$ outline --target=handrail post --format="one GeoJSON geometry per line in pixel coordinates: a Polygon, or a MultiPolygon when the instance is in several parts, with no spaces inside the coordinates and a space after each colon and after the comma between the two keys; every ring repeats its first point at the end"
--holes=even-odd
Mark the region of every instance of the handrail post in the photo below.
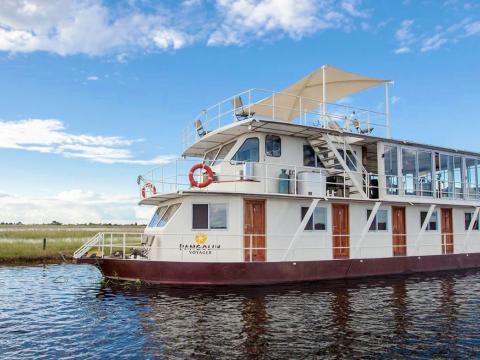
{"type": "Polygon", "coordinates": [[[125,259],[126,243],[126,236],[124,232],[123,235],[123,255],[122,253],[123,259],[125,259]]]}
{"type": "Polygon", "coordinates": [[[110,233],[110,256],[112,255],[113,251],[113,233],[110,233]]]}
{"type": "Polygon", "coordinates": [[[252,247],[253,240],[252,237],[254,235],[250,234],[250,261],[251,263],[253,258],[252,247]]]}

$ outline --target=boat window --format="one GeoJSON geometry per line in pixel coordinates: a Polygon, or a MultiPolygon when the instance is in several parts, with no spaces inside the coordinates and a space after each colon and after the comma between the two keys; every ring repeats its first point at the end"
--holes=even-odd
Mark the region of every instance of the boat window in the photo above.
{"type": "MultiPolygon", "coordinates": [[[[387,227],[388,219],[388,211],[385,209],[379,209],[373,220],[371,225],[370,226],[369,231],[384,231],[388,230],[388,225],[387,227]]],[[[367,210],[367,222],[370,217],[372,210],[367,210]]]]}
{"type": "Polygon", "coordinates": [[[253,138],[247,138],[232,158],[232,160],[242,162],[259,162],[259,139],[255,137],[253,138]]]}
{"type": "Polygon", "coordinates": [[[161,206],[163,207],[159,207],[155,212],[148,226],[149,227],[156,227],[157,225],[164,213],[167,208],[167,206],[161,206]]]}
{"type": "Polygon", "coordinates": [[[281,139],[279,136],[273,135],[266,135],[265,142],[265,152],[267,156],[274,157],[280,157],[281,155],[281,139]]]}
{"type": "MultiPolygon", "coordinates": [[[[322,207],[317,207],[310,218],[305,227],[305,230],[326,230],[327,218],[327,209],[322,207]]],[[[308,210],[308,207],[301,207],[301,220],[303,220],[308,210]]]]}
{"type": "Polygon", "coordinates": [[[386,178],[387,194],[392,195],[398,195],[398,148],[395,146],[385,146],[384,153],[384,169],[386,178]]]}
{"type": "Polygon", "coordinates": [[[193,204],[192,209],[192,229],[200,230],[201,229],[206,230],[210,229],[214,230],[221,229],[227,229],[227,204],[193,204]]]}
{"type": "MultiPolygon", "coordinates": [[[[438,220],[437,211],[433,211],[432,215],[428,224],[427,223],[426,231],[436,231],[438,228],[438,220]]],[[[427,211],[421,211],[420,214],[420,227],[422,227],[427,215],[427,211]]]]}
{"type": "Polygon", "coordinates": [[[219,148],[216,148],[206,153],[204,157],[205,163],[208,165],[212,165],[219,150],[219,148]]]}
{"type": "Polygon", "coordinates": [[[433,196],[433,186],[432,177],[433,171],[432,156],[432,152],[423,150],[418,150],[406,148],[402,148],[402,164],[403,184],[405,195],[433,196]]]}
{"type": "Polygon", "coordinates": [[[462,158],[457,156],[436,153],[436,176],[438,196],[444,198],[461,198],[463,193],[463,180],[462,158]]]}
{"type": "Polygon", "coordinates": [[[469,198],[476,198],[478,186],[477,171],[478,167],[477,160],[472,158],[466,158],[465,161],[466,165],[466,169],[467,193],[469,198]]]}
{"type": "MultiPolygon", "coordinates": [[[[345,153],[343,149],[338,149],[338,151],[340,155],[345,161],[347,165],[350,170],[355,171],[357,170],[357,165],[356,152],[353,152],[347,149],[345,153]]],[[[338,167],[341,168],[341,166],[338,167]]]]}
{"type": "Polygon", "coordinates": [[[223,160],[233,147],[234,146],[236,142],[234,141],[223,146],[220,150],[217,156],[216,161],[220,161],[223,160]]]}
{"type": "Polygon", "coordinates": [[[161,218],[156,227],[162,227],[166,225],[167,223],[173,216],[176,212],[180,206],[179,202],[178,204],[174,204],[170,205],[161,218]]]}
{"type": "Polygon", "coordinates": [[[209,219],[209,228],[212,229],[226,229],[227,227],[227,205],[225,204],[210,204],[209,219]]]}
{"type": "Polygon", "coordinates": [[[405,195],[416,195],[415,188],[415,181],[418,176],[416,169],[416,153],[414,150],[402,148],[402,162],[403,180],[403,184],[405,195]]]}
{"type": "Polygon", "coordinates": [[[309,167],[323,167],[320,161],[316,155],[314,150],[312,146],[304,144],[303,147],[303,162],[304,166],[309,167]]]}
{"type": "MultiPolygon", "coordinates": [[[[471,222],[471,220],[474,214],[473,212],[466,212],[465,215],[465,230],[468,230],[471,222]]],[[[477,215],[477,220],[476,218],[472,229],[473,230],[479,230],[478,217],[477,215]]]]}

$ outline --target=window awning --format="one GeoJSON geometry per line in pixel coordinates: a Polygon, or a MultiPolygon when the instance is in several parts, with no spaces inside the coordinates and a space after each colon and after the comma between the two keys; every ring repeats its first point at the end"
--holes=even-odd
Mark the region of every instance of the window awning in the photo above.
{"type": "Polygon", "coordinates": [[[341,69],[328,65],[324,65],[313,72],[301,80],[278,92],[269,97],[249,106],[244,108],[244,112],[255,113],[255,116],[273,118],[277,120],[289,122],[296,118],[302,114],[321,107],[323,103],[331,103],[353,94],[381,84],[390,82],[390,80],[379,79],[365,76],[345,71],[341,69]]]}

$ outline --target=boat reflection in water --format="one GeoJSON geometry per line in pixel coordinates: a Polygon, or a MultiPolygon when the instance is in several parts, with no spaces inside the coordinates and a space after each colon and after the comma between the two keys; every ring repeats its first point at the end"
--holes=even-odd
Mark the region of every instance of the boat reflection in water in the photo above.
{"type": "MultiPolygon", "coordinates": [[[[302,356],[340,357],[347,358],[375,355],[382,356],[473,356],[480,351],[480,327],[474,315],[480,303],[479,282],[475,283],[468,279],[480,278],[480,272],[471,271],[458,273],[442,273],[434,276],[396,277],[386,279],[279,286],[264,288],[255,287],[245,288],[162,288],[127,290],[129,296],[146,299],[140,313],[141,336],[146,337],[144,351],[155,356],[206,357],[292,358],[302,356]]],[[[124,289],[107,289],[121,294],[126,294],[124,289]]]]}
{"type": "Polygon", "coordinates": [[[148,287],[125,284],[100,282],[100,274],[91,266],[57,265],[44,267],[0,267],[0,358],[65,358],[78,353],[83,358],[111,358],[128,356],[138,358],[308,358],[410,357],[431,358],[477,358],[480,353],[480,323],[477,315],[480,308],[480,271],[476,270],[398,277],[263,287],[148,287]]]}

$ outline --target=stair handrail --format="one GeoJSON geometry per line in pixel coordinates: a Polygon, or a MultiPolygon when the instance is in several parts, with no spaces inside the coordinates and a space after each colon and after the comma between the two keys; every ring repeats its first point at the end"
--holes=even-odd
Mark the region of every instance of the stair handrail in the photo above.
{"type": "Polygon", "coordinates": [[[77,250],[73,253],[73,258],[77,259],[80,258],[86,254],[93,247],[98,244],[98,241],[103,238],[104,233],[103,232],[99,232],[86,242],[77,250]]]}

